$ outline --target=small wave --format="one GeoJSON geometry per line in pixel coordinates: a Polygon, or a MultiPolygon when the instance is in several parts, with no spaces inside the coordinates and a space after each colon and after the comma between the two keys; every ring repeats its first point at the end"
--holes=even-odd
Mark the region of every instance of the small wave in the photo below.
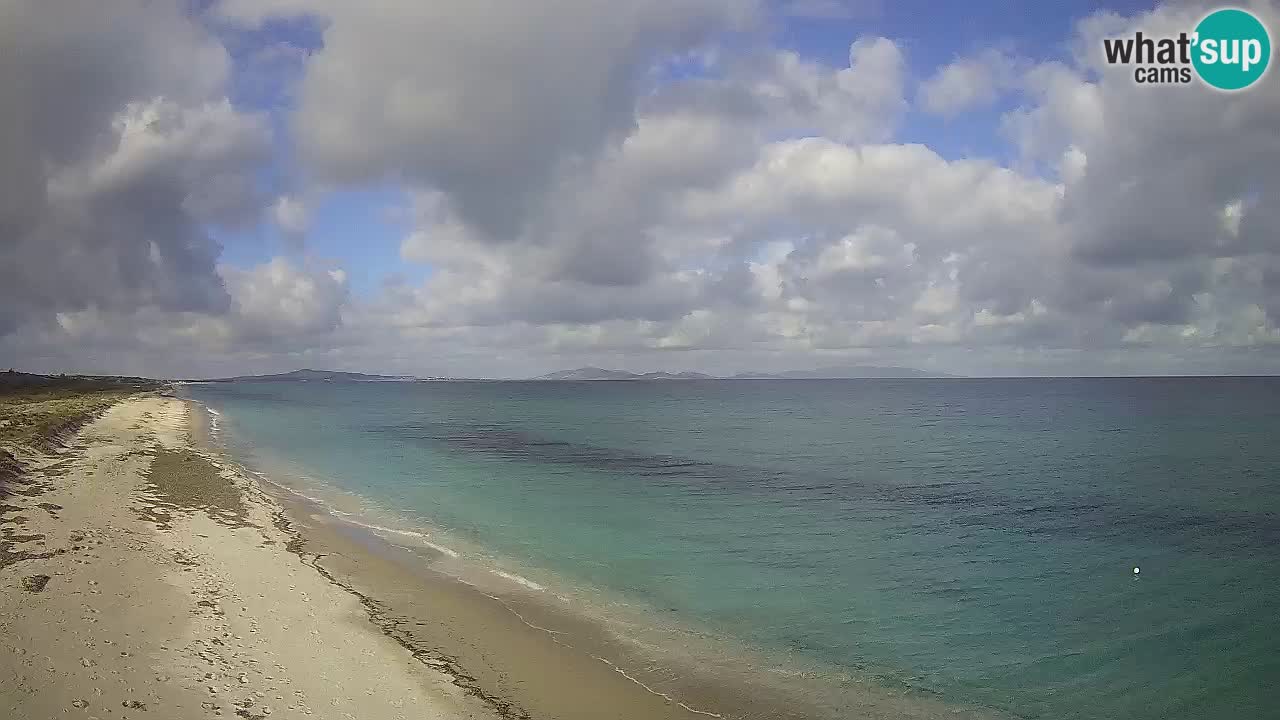
{"type": "MultiPolygon", "coordinates": [[[[608,666],[615,672],[645,691],[663,698],[694,714],[723,719],[724,716],[718,713],[697,709],[674,697],[651,687],[629,673],[618,664],[608,659],[592,653],[586,653],[589,657],[608,666]]],[[[467,580],[456,578],[459,582],[472,588],[483,595],[497,602],[527,627],[546,633],[553,642],[564,647],[573,648],[574,646],[561,639],[564,631],[554,630],[532,623],[500,596],[486,592],[467,580]]],[[[510,574],[493,569],[491,572],[522,584],[527,584],[542,590],[541,586],[517,575],[510,574]]]]}
{"type": "MultiPolygon", "coordinates": [[[[367,523],[352,519],[343,519],[347,523],[378,532],[390,533],[403,536],[424,539],[429,536],[424,533],[416,531],[399,529],[373,524],[367,523]]],[[[351,518],[352,514],[344,512],[333,510],[332,513],[341,515],[345,518],[351,518]]]]}
{"type": "Polygon", "coordinates": [[[517,574],[509,573],[497,569],[491,571],[492,573],[535,591],[543,591],[546,589],[539,584],[517,574]]]}
{"type": "MultiPolygon", "coordinates": [[[[324,499],[306,494],[286,484],[274,480],[266,473],[255,470],[248,470],[256,479],[318,506],[330,515],[340,518],[343,522],[376,532],[385,533],[414,538],[423,545],[450,558],[459,558],[459,553],[451,548],[428,540],[429,535],[423,532],[393,528],[375,524],[366,523],[356,519],[353,513],[335,508],[324,499]]],[[[305,481],[314,481],[306,476],[298,476],[305,481]]]]}
{"type": "Polygon", "coordinates": [[[451,558],[456,558],[460,555],[452,548],[428,541],[429,534],[421,532],[394,528],[362,522],[354,519],[352,513],[330,508],[329,513],[342,517],[344,522],[376,532],[388,533],[396,535],[415,538],[427,547],[451,558]]]}
{"type": "Polygon", "coordinates": [[[293,488],[286,484],[273,480],[267,475],[263,473],[255,471],[251,471],[256,477],[258,481],[265,483],[284,491],[297,497],[330,510],[327,504],[321,499],[303,493],[293,488]]]}
{"type": "Polygon", "coordinates": [[[445,546],[423,540],[424,544],[432,549],[437,551],[449,557],[454,558],[459,557],[459,554],[455,551],[445,546]]]}

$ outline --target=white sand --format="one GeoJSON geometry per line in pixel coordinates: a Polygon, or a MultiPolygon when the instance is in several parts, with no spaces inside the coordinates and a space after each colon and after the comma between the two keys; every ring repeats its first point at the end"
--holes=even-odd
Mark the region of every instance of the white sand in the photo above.
{"type": "Polygon", "coordinates": [[[36,459],[30,466],[36,476],[48,474],[49,490],[36,497],[14,497],[5,502],[24,508],[16,531],[46,536],[17,546],[26,552],[66,551],[50,557],[24,560],[0,569],[0,717],[32,720],[63,717],[116,718],[300,717],[381,719],[493,717],[485,707],[371,625],[358,597],[332,584],[285,546],[291,537],[272,523],[279,508],[248,480],[221,466],[216,472],[241,490],[243,519],[229,523],[221,512],[173,510],[166,530],[140,516],[164,497],[148,490],[147,473],[157,449],[191,451],[188,404],[171,398],[143,397],[125,401],[85,428],[67,453],[36,459]],[[22,580],[43,574],[51,577],[41,592],[28,591],[22,580]],[[53,503],[62,509],[40,509],[36,503],[53,503]]]}

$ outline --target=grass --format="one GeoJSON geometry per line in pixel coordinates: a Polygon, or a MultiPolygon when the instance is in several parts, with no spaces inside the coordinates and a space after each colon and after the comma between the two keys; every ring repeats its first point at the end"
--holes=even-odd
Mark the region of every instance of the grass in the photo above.
{"type": "Polygon", "coordinates": [[[123,398],[141,391],[159,389],[159,384],[144,382],[127,382],[81,378],[49,378],[41,383],[4,384],[4,373],[0,373],[0,447],[13,448],[19,446],[46,452],[94,417],[123,398]]]}

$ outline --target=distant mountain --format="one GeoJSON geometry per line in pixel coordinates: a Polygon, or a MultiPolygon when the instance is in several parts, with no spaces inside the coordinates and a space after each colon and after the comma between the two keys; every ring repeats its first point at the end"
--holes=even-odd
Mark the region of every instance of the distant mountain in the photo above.
{"type": "MultiPolygon", "coordinates": [[[[623,370],[585,367],[548,373],[531,379],[543,381],[668,381],[726,379],[731,380],[754,379],[841,379],[864,378],[935,378],[956,376],[910,368],[869,366],[846,366],[767,373],[763,372],[743,373],[727,377],[719,377],[697,372],[659,372],[636,373],[623,370]]],[[[436,381],[452,380],[455,378],[374,375],[354,372],[303,369],[284,373],[209,379],[200,382],[343,382],[436,381]]]]}
{"type": "Polygon", "coordinates": [[[936,378],[959,377],[955,375],[912,368],[871,366],[845,366],[843,367],[831,367],[808,370],[796,370],[771,373],[742,373],[732,376],[732,379],[847,379],[870,378],[936,378]]]}
{"type": "Polygon", "coordinates": [[[553,372],[533,379],[540,380],[571,380],[575,381],[596,380],[631,380],[638,379],[638,375],[626,371],[614,370],[608,370],[596,367],[584,367],[575,369],[553,372]]]}
{"type": "Polygon", "coordinates": [[[390,376],[338,371],[324,371],[308,369],[302,369],[284,373],[210,379],[203,382],[348,382],[381,382],[415,380],[414,376],[390,376]]]}
{"type": "Polygon", "coordinates": [[[640,374],[619,370],[609,370],[596,367],[584,367],[571,370],[558,371],[534,378],[536,380],[587,381],[665,380],[686,380],[713,379],[710,375],[693,372],[670,373],[666,372],[652,372],[640,374]]]}
{"type": "Polygon", "coordinates": [[[696,380],[717,379],[713,376],[703,373],[688,371],[674,373],[664,372],[651,372],[640,375],[637,379],[646,380],[696,380]]]}
{"type": "Polygon", "coordinates": [[[626,371],[587,367],[555,372],[532,378],[536,380],[589,381],[661,380],[750,379],[843,379],[866,378],[935,378],[956,376],[910,368],[867,366],[848,366],[823,368],[812,370],[797,370],[772,373],[743,373],[723,378],[696,372],[652,372],[641,374],[626,371]]]}

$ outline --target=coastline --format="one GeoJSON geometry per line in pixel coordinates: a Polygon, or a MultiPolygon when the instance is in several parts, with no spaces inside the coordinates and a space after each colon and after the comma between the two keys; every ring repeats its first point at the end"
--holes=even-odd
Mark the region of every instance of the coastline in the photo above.
{"type": "Polygon", "coordinates": [[[422,661],[450,676],[457,685],[481,700],[499,717],[639,720],[649,718],[695,720],[708,717],[800,719],[826,716],[797,698],[771,697],[760,687],[745,695],[743,685],[716,683],[712,678],[678,675],[631,650],[599,622],[547,598],[542,587],[522,577],[492,569],[461,576],[438,566],[458,557],[451,548],[431,544],[419,533],[365,525],[257,472],[249,471],[261,491],[279,506],[278,527],[293,538],[289,548],[330,581],[361,600],[370,622],[422,661]],[[399,544],[384,537],[405,532],[412,542],[399,544]]]}
{"type": "MultiPolygon", "coordinates": [[[[653,643],[648,634],[637,635],[628,631],[653,619],[629,612],[622,626],[584,603],[560,581],[542,587],[505,563],[474,562],[477,555],[487,560],[488,553],[452,538],[439,545],[435,532],[402,520],[361,522],[360,514],[336,507],[286,483],[273,470],[244,469],[281,508],[300,550],[324,575],[361,598],[373,624],[510,717],[555,718],[777,718],[781,720],[844,718],[1002,718],[991,709],[955,706],[921,692],[833,674],[810,664],[780,663],[736,644],[728,648],[699,629],[682,626],[653,643]]],[[[216,423],[219,412],[192,399],[193,406],[202,407],[216,423]]],[[[204,441],[229,454],[213,437],[204,441]]],[[[542,570],[531,574],[544,583],[542,570]]]]}
{"type": "Polygon", "coordinates": [[[6,539],[22,556],[0,569],[0,673],[0,707],[16,717],[138,717],[145,709],[171,717],[496,718],[631,719],[652,718],[989,718],[988,714],[853,681],[834,700],[799,675],[764,680],[744,655],[740,673],[657,655],[614,632],[598,619],[551,601],[523,578],[489,576],[479,584],[438,569],[448,550],[390,542],[372,528],[363,527],[245,470],[211,442],[202,405],[194,401],[145,394],[124,399],[88,425],[66,446],[25,458],[33,489],[2,515],[6,539]]]}

